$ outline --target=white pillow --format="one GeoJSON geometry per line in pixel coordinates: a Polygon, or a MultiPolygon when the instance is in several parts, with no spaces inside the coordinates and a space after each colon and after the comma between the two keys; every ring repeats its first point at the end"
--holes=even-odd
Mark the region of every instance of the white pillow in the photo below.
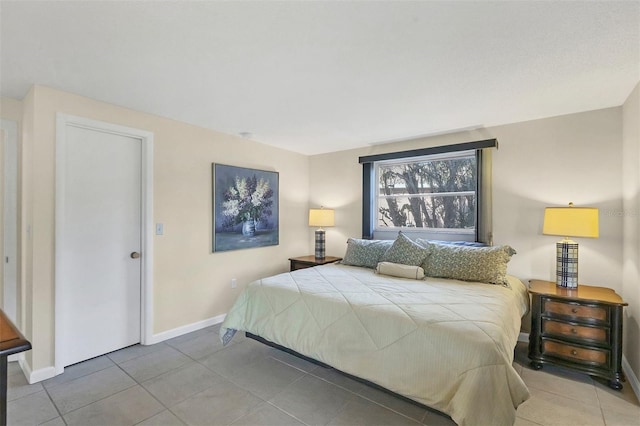
{"type": "Polygon", "coordinates": [[[389,262],[378,262],[376,269],[376,273],[386,275],[404,278],[407,278],[419,280],[423,279],[425,275],[422,267],[395,263],[389,262]]]}

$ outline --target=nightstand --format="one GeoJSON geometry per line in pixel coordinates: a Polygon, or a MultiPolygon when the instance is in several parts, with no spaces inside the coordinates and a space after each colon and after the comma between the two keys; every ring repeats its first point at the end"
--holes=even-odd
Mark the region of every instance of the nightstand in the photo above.
{"type": "Polygon", "coordinates": [[[339,257],[327,256],[321,259],[315,258],[315,255],[309,255],[305,256],[295,257],[289,258],[290,264],[290,271],[312,267],[336,262],[343,259],[339,257]]]}
{"type": "Polygon", "coordinates": [[[579,285],[577,289],[558,287],[555,282],[530,280],[529,291],[532,296],[531,329],[529,340],[529,358],[534,369],[539,369],[547,362],[608,379],[610,387],[617,390],[622,389],[622,371],[621,367],[622,349],[622,308],[627,305],[615,291],[609,288],[579,285]]]}

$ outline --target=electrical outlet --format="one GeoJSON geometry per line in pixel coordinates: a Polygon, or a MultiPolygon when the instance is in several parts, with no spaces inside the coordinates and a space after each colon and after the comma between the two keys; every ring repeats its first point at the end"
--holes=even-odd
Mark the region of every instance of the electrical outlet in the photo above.
{"type": "Polygon", "coordinates": [[[164,227],[162,223],[156,223],[156,235],[163,235],[164,231],[164,227]]]}
{"type": "Polygon", "coordinates": [[[237,280],[234,278],[232,278],[231,281],[231,288],[236,288],[237,286],[237,280]]]}

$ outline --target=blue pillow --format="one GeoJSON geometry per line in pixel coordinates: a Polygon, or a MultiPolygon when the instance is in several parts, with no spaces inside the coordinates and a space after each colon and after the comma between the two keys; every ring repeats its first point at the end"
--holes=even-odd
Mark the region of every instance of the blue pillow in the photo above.
{"type": "Polygon", "coordinates": [[[412,241],[401,232],[399,232],[398,236],[389,249],[384,254],[381,261],[416,266],[420,266],[429,254],[429,249],[424,247],[416,242],[412,241]]]}
{"type": "Polygon", "coordinates": [[[382,256],[392,245],[394,241],[388,240],[369,240],[349,238],[347,242],[347,249],[345,254],[341,263],[347,265],[365,267],[375,269],[382,256]]]}
{"type": "Polygon", "coordinates": [[[485,247],[489,245],[481,242],[461,241],[454,241],[434,240],[430,240],[418,238],[417,237],[416,242],[426,247],[426,243],[442,244],[447,245],[465,246],[480,247],[485,247]]]}

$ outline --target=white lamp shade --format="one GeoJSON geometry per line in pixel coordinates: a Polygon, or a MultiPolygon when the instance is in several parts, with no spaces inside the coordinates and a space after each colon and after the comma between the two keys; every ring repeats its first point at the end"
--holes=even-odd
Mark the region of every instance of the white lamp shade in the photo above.
{"type": "Polygon", "coordinates": [[[321,227],[334,226],[334,210],[330,209],[309,209],[309,226],[316,227],[321,227]]]}
{"type": "Polygon", "coordinates": [[[554,235],[568,237],[578,237],[599,238],[599,214],[597,208],[585,207],[547,207],[545,211],[543,229],[543,234],[548,235],[554,235]]]}

